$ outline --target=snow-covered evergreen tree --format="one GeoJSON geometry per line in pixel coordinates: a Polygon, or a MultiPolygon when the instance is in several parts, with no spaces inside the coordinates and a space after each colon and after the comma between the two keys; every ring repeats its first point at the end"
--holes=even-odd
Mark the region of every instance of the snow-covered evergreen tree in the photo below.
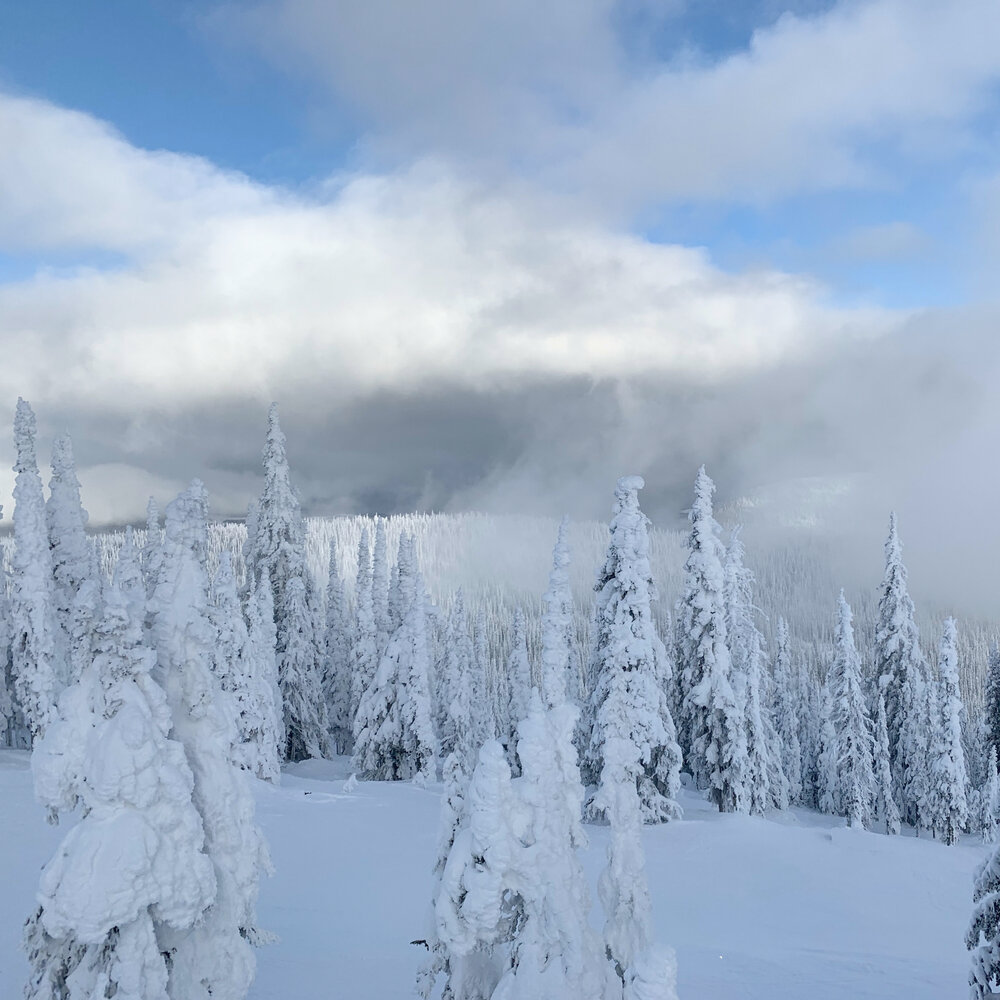
{"type": "Polygon", "coordinates": [[[293,762],[330,755],[328,718],[319,669],[315,654],[317,644],[314,633],[314,618],[308,602],[306,586],[301,577],[293,576],[286,580],[284,592],[285,609],[278,624],[277,657],[285,736],[285,759],[293,762]]]}
{"type": "Polygon", "coordinates": [[[789,646],[789,634],[787,624],[783,618],[779,618],[776,627],[774,660],[773,665],[774,721],[780,749],[782,771],[788,782],[790,804],[803,802],[802,751],[799,735],[801,719],[801,694],[798,673],[792,669],[789,646]]]}
{"type": "Polygon", "coordinates": [[[994,748],[1000,759],[1000,647],[995,642],[989,649],[984,706],[984,718],[986,727],[988,744],[994,748]]]}
{"type": "Polygon", "coordinates": [[[981,811],[980,830],[984,843],[993,844],[997,839],[997,830],[1000,825],[1000,774],[998,774],[996,749],[991,746],[989,751],[985,782],[982,789],[980,799],[981,811]]]}
{"type": "MultiPolygon", "coordinates": [[[[448,754],[456,744],[456,726],[459,720],[470,732],[475,752],[486,739],[486,707],[484,699],[475,695],[480,690],[479,678],[475,671],[475,655],[472,638],[469,633],[463,595],[460,588],[456,593],[447,619],[444,655],[438,675],[439,697],[444,713],[439,726],[442,752],[448,754]]],[[[468,760],[470,772],[474,764],[474,757],[468,760]]]]}
{"type": "Polygon", "coordinates": [[[278,783],[280,779],[280,761],[286,744],[277,661],[277,640],[273,611],[273,594],[265,571],[263,578],[247,595],[246,616],[248,638],[247,651],[249,661],[246,668],[256,710],[245,717],[239,746],[241,766],[263,780],[278,783]]]}
{"type": "Polygon", "coordinates": [[[433,780],[436,766],[437,746],[432,724],[428,670],[430,666],[427,645],[423,583],[416,566],[411,542],[405,535],[400,545],[399,576],[399,604],[403,616],[381,657],[374,677],[361,696],[354,726],[356,768],[367,778],[373,780],[433,780]]]}
{"type": "Polygon", "coordinates": [[[850,827],[870,827],[875,799],[875,783],[872,752],[872,728],[862,687],[861,664],[855,643],[851,609],[842,591],[839,598],[833,663],[831,669],[832,724],[836,735],[837,757],[837,811],[846,817],[850,827]]]}
{"type": "Polygon", "coordinates": [[[389,607],[389,570],[387,552],[386,519],[380,517],[375,520],[374,542],[371,557],[372,566],[371,575],[372,610],[375,624],[377,649],[380,655],[384,650],[394,626],[390,618],[389,607]]]}
{"type": "Polygon", "coordinates": [[[884,699],[879,693],[878,699],[874,745],[875,804],[874,811],[875,820],[885,827],[885,832],[890,835],[900,834],[900,817],[893,790],[889,751],[888,736],[884,699]]]}
{"type": "Polygon", "coordinates": [[[37,465],[35,441],[36,421],[30,405],[19,397],[15,411],[14,432],[16,451],[14,498],[14,540],[11,581],[11,650],[16,696],[32,740],[42,736],[55,707],[56,699],[65,682],[67,667],[58,658],[53,590],[53,578],[42,484],[37,465]]]}
{"type": "Polygon", "coordinates": [[[769,807],[786,808],[788,804],[788,782],[782,770],[778,740],[762,690],[765,686],[763,638],[754,621],[755,610],[752,592],[753,576],[744,563],[744,548],[737,529],[727,551],[725,569],[725,591],[728,635],[732,662],[732,672],[737,703],[742,706],[747,753],[746,792],[749,812],[762,816],[769,807]]]}
{"type": "Polygon", "coordinates": [[[336,545],[332,540],[330,546],[325,619],[323,689],[328,711],[329,723],[337,753],[344,754],[350,753],[353,745],[353,720],[351,716],[351,689],[352,685],[351,658],[353,639],[350,617],[340,573],[336,545]]]}
{"type": "Polygon", "coordinates": [[[196,481],[167,507],[161,574],[152,599],[157,661],[154,677],[166,693],[172,721],[170,738],[182,744],[194,778],[193,802],[201,816],[205,837],[205,850],[214,868],[217,889],[211,906],[196,926],[164,926],[158,940],[161,951],[171,954],[170,1000],[242,1000],[249,988],[256,964],[250,944],[257,939],[255,905],[260,873],[269,866],[265,844],[254,822],[254,807],[246,776],[230,763],[228,751],[233,742],[233,722],[220,707],[219,688],[211,670],[215,632],[209,619],[208,581],[205,566],[205,521],[208,499],[201,483],[196,481]]]}
{"type": "Polygon", "coordinates": [[[838,741],[833,719],[833,698],[831,690],[831,679],[829,675],[820,692],[819,725],[817,744],[816,789],[816,801],[818,809],[822,812],[832,814],[840,814],[838,766],[838,741]]]}
{"type": "Polygon", "coordinates": [[[162,557],[162,534],[160,523],[159,510],[155,498],[150,497],[147,503],[146,512],[146,528],[141,557],[142,569],[147,591],[147,598],[151,597],[158,580],[162,557]]]}
{"type": "Polygon", "coordinates": [[[514,616],[512,642],[507,664],[509,699],[507,714],[510,730],[507,736],[508,753],[515,776],[520,774],[516,750],[518,727],[527,714],[533,687],[526,637],[524,615],[521,608],[516,608],[514,616]]]}
{"type": "Polygon", "coordinates": [[[931,795],[935,802],[936,828],[944,842],[949,845],[957,842],[960,832],[965,829],[968,820],[965,761],[961,737],[961,719],[963,708],[958,682],[957,645],[957,632],[955,620],[949,617],[945,623],[939,650],[938,668],[940,692],[938,700],[939,720],[931,765],[931,795]]]}
{"type": "Polygon", "coordinates": [[[996,844],[976,871],[973,895],[973,913],[966,935],[966,947],[972,952],[969,982],[971,1000],[977,1000],[1000,993],[1000,844],[996,844]]]}
{"type": "Polygon", "coordinates": [[[352,739],[358,706],[363,695],[372,682],[378,665],[379,655],[372,597],[372,574],[369,533],[365,528],[360,536],[357,560],[357,571],[355,587],[355,618],[354,639],[351,651],[351,705],[352,739]]]}
{"type": "MultiPolygon", "coordinates": [[[[41,876],[39,908],[27,923],[25,942],[32,971],[25,996],[30,1000],[94,1000],[110,996],[124,1000],[179,1000],[186,995],[165,950],[164,935],[192,934],[217,895],[217,877],[210,857],[206,854],[203,820],[193,801],[194,779],[182,744],[170,738],[171,715],[164,692],[150,675],[155,654],[143,644],[141,623],[133,617],[124,593],[113,587],[95,637],[95,655],[78,680],[60,696],[58,710],[44,736],[36,744],[32,764],[38,798],[52,810],[65,810],[80,802],[80,820],[65,837],[41,876]]],[[[219,990],[218,996],[238,996],[236,992],[219,990]]]]}
{"type": "MultiPolygon", "coordinates": [[[[678,814],[675,782],[681,754],[663,722],[662,710],[666,703],[658,686],[657,640],[650,603],[657,598],[648,559],[648,520],[639,508],[638,491],[645,485],[641,477],[631,476],[618,480],[606,560],[595,585],[597,607],[595,652],[598,671],[591,701],[594,723],[586,753],[589,774],[603,776],[605,746],[610,739],[624,740],[632,744],[641,769],[635,774],[640,810],[645,820],[655,822],[670,819],[678,814]],[[658,765],[658,755],[664,750],[675,765],[665,787],[658,765]]],[[[604,798],[599,789],[593,800],[594,809],[604,798]]]]}
{"type": "Polygon", "coordinates": [[[906,818],[912,821],[916,803],[906,795],[910,782],[907,772],[911,767],[907,754],[908,742],[903,730],[916,728],[914,717],[922,715],[922,703],[913,699],[926,671],[914,614],[914,606],[908,592],[906,568],[902,560],[902,548],[898,533],[895,513],[891,513],[888,536],[885,545],[885,570],[880,595],[875,635],[874,670],[879,689],[885,701],[892,773],[897,802],[906,818]]]}
{"type": "Polygon", "coordinates": [[[579,680],[573,667],[572,654],[573,626],[573,601],[569,578],[570,554],[568,540],[568,519],[564,518],[560,524],[554,549],[548,587],[542,598],[540,683],[543,701],[548,708],[568,700],[575,702],[579,694],[579,680]]]}
{"type": "Polygon", "coordinates": [[[696,479],[694,503],[687,514],[691,525],[685,569],[685,591],[678,610],[680,670],[680,693],[685,760],[699,787],[708,788],[720,811],[745,811],[748,807],[746,788],[748,765],[743,714],[732,685],[732,669],[726,622],[724,551],[712,509],[713,483],[702,466],[696,479]]]}
{"type": "Polygon", "coordinates": [[[70,437],[64,433],[54,439],[52,447],[50,490],[46,508],[46,519],[53,576],[53,609],[59,632],[57,651],[64,659],[68,671],[66,680],[74,679],[91,657],[90,638],[96,619],[99,615],[99,581],[92,578],[91,547],[85,532],[88,516],[82,504],[70,437]]]}
{"type": "Polygon", "coordinates": [[[145,624],[147,595],[140,559],[140,554],[135,542],[134,533],[131,526],[126,526],[124,537],[115,565],[113,575],[113,584],[123,595],[131,617],[141,628],[145,624]]]}

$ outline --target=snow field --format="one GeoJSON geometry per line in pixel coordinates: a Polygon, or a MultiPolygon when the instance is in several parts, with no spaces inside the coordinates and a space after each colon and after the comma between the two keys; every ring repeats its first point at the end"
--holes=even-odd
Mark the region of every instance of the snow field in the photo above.
{"type": "MultiPolygon", "coordinates": [[[[684,820],[642,830],[656,939],[677,949],[680,1000],[942,1000],[965,995],[968,957],[962,940],[971,910],[972,874],[986,849],[972,836],[951,847],[911,836],[891,837],[845,829],[842,819],[797,809],[763,819],[717,813],[710,803],[685,789],[680,796],[684,820]]],[[[259,923],[281,940],[258,951],[258,970],[249,1000],[394,1000],[412,997],[415,972],[424,950],[408,942],[424,935],[437,842],[440,785],[419,789],[408,783],[359,782],[350,794],[342,790],[350,762],[341,759],[293,765],[278,788],[254,780],[258,820],[269,842],[276,873],[261,883],[259,923]]],[[[33,907],[39,872],[68,826],[49,827],[33,796],[27,753],[0,749],[0,887],[0,999],[19,998],[28,970],[20,945],[22,923],[33,907]]],[[[608,828],[587,826],[590,845],[582,857],[596,902],[596,878],[605,861],[608,828]]],[[[595,902],[591,920],[601,919],[595,902]]]]}

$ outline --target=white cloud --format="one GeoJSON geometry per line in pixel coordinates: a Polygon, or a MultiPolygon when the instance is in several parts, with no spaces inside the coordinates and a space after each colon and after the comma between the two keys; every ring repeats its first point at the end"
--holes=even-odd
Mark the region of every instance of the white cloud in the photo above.
{"type": "Polygon", "coordinates": [[[360,176],[316,199],[291,196],[215,170],[203,161],[138,151],[97,122],[38,103],[0,97],[0,115],[20,117],[21,153],[15,168],[0,158],[0,190],[11,173],[32,206],[60,197],[63,209],[53,216],[9,204],[0,205],[0,231],[17,226],[23,241],[143,249],[126,267],[107,271],[85,270],[71,277],[41,273],[32,280],[0,286],[0,339],[8,348],[0,382],[6,393],[127,413],[154,406],[173,411],[200,400],[275,396],[346,399],[379,389],[449,378],[474,387],[527,376],[610,376],[666,372],[707,379],[776,361],[847,331],[878,329],[891,320],[878,314],[835,311],[822,305],[822,289],[778,271],[732,276],[721,273],[700,250],[657,244],[589,222],[567,221],[521,191],[479,188],[430,163],[390,176],[360,176]],[[77,183],[78,177],[112,177],[98,190],[77,183]]]}
{"type": "Polygon", "coordinates": [[[634,207],[666,197],[756,201],[836,187],[892,185],[872,149],[884,145],[922,160],[953,157],[973,143],[975,117],[992,100],[1000,71],[1000,7],[992,0],[847,0],[813,18],[787,15],[755,35],[749,49],[711,63],[689,55],[662,65],[631,61],[618,35],[613,0],[547,4],[493,2],[458,5],[442,0],[416,4],[386,0],[360,5],[329,4],[314,0],[268,0],[253,7],[226,7],[215,16],[215,31],[250,39],[280,65],[318,77],[340,105],[356,112],[367,142],[399,151],[494,159],[547,180],[553,190],[578,192],[593,205],[634,207]]]}

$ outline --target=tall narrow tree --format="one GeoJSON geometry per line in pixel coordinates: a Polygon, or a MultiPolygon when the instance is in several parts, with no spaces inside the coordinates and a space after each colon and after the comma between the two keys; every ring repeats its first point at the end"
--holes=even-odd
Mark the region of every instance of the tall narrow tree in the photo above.
{"type": "Polygon", "coordinates": [[[340,575],[338,556],[335,541],[330,542],[326,599],[323,671],[322,680],[324,695],[328,710],[330,728],[337,752],[341,754],[350,753],[353,745],[353,720],[351,716],[351,689],[352,685],[351,656],[353,635],[343,582],[340,575]]]}
{"type": "Polygon", "coordinates": [[[794,804],[803,802],[802,749],[799,736],[801,720],[800,714],[802,693],[799,686],[799,674],[792,668],[789,647],[790,643],[788,627],[783,617],[777,621],[773,667],[774,715],[775,725],[780,745],[782,770],[788,781],[789,789],[789,801],[794,804]]]}
{"type": "Polygon", "coordinates": [[[968,821],[968,809],[966,795],[966,769],[961,737],[961,720],[964,710],[959,689],[957,655],[957,632],[955,620],[949,617],[945,623],[939,649],[938,668],[940,693],[939,698],[940,719],[931,772],[932,793],[937,801],[938,828],[943,841],[950,845],[957,842],[961,831],[965,829],[968,821]]]}

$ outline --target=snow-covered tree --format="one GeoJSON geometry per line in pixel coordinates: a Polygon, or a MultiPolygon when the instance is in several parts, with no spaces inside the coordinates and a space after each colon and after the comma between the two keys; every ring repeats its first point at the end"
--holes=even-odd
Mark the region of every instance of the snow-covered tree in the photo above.
{"type": "Polygon", "coordinates": [[[376,633],[376,642],[379,655],[384,650],[394,626],[391,620],[389,610],[389,570],[387,552],[386,519],[380,517],[375,519],[374,543],[371,555],[371,582],[372,608],[376,633]]]}
{"type": "Polygon", "coordinates": [[[405,535],[400,546],[399,603],[403,616],[381,657],[374,677],[361,696],[354,726],[356,768],[367,778],[373,780],[433,780],[436,766],[437,746],[432,724],[428,670],[430,665],[427,644],[423,584],[415,563],[411,542],[405,535]]]}
{"type": "MultiPolygon", "coordinates": [[[[460,724],[469,730],[474,752],[486,739],[486,706],[482,697],[476,697],[480,680],[475,671],[475,655],[472,639],[469,633],[463,595],[460,588],[456,593],[447,618],[444,654],[438,673],[439,702],[443,710],[439,726],[442,753],[448,754],[456,745],[456,726],[460,724]]],[[[474,764],[474,757],[467,760],[470,771],[474,764]]]]}
{"type": "Polygon", "coordinates": [[[357,571],[355,589],[355,625],[351,656],[351,710],[352,736],[360,700],[374,678],[378,665],[379,655],[372,597],[372,574],[369,532],[364,528],[359,541],[357,571]]]}
{"type": "Polygon", "coordinates": [[[960,832],[965,829],[968,820],[965,761],[961,738],[961,719],[963,708],[958,682],[957,649],[957,633],[955,620],[949,617],[945,623],[939,650],[938,668],[940,692],[938,700],[939,719],[931,764],[931,796],[935,802],[934,813],[937,820],[936,828],[944,842],[949,845],[957,842],[960,832]]]}
{"type": "Polygon", "coordinates": [[[140,554],[135,542],[134,533],[131,526],[126,526],[124,537],[115,565],[113,575],[113,586],[122,593],[131,617],[140,627],[145,625],[147,594],[140,561],[140,554]]]}
{"type": "Polygon", "coordinates": [[[860,657],[856,649],[851,609],[842,591],[839,598],[833,663],[831,669],[832,724],[836,735],[837,757],[837,804],[839,813],[847,817],[849,827],[868,828],[871,824],[875,798],[875,784],[872,753],[872,728],[862,685],[860,657]]]}
{"type": "Polygon", "coordinates": [[[890,513],[888,536],[885,545],[885,570],[880,595],[874,647],[874,670],[879,689],[885,701],[891,765],[897,803],[906,817],[912,820],[916,804],[907,797],[909,760],[904,730],[915,725],[913,717],[922,715],[922,703],[913,699],[926,671],[914,614],[914,606],[908,592],[906,568],[902,560],[902,546],[899,538],[895,513],[890,513]]]}
{"type": "Polygon", "coordinates": [[[982,789],[980,799],[981,811],[980,830],[984,843],[994,843],[997,839],[997,830],[1000,825],[1000,777],[998,773],[996,749],[991,746],[989,751],[985,782],[982,789]]]}
{"type": "Polygon", "coordinates": [[[65,682],[66,666],[58,660],[53,590],[53,578],[42,484],[37,465],[35,441],[36,421],[30,405],[19,397],[15,411],[14,432],[16,451],[14,498],[14,544],[12,562],[10,609],[12,663],[17,701],[33,741],[42,735],[55,706],[56,699],[65,682]]]}
{"type": "Polygon", "coordinates": [[[329,740],[329,725],[319,669],[315,654],[314,618],[308,602],[306,586],[301,577],[293,576],[286,580],[284,592],[285,608],[278,624],[277,643],[278,676],[282,702],[285,737],[285,760],[292,761],[329,756],[330,751],[329,740]]]}
{"type": "Polygon", "coordinates": [[[254,807],[246,776],[230,763],[228,751],[234,741],[232,721],[221,708],[218,684],[211,669],[215,632],[209,618],[208,582],[205,565],[207,495],[201,483],[197,481],[167,506],[162,566],[152,601],[157,660],[154,677],[166,693],[172,724],[169,737],[182,744],[194,778],[192,800],[201,816],[205,839],[204,849],[215,869],[216,891],[212,905],[196,925],[164,926],[158,940],[160,951],[171,954],[170,1000],[242,1000],[248,990],[256,968],[251,943],[257,939],[255,907],[259,876],[269,865],[264,841],[254,821],[254,807]]]}
{"type": "Polygon", "coordinates": [[[526,637],[524,615],[521,608],[516,608],[514,616],[512,642],[507,664],[507,671],[509,698],[507,713],[510,731],[507,735],[508,754],[512,765],[512,772],[516,775],[520,773],[516,751],[518,727],[527,714],[533,687],[526,637]]]}
{"type": "Polygon", "coordinates": [[[1000,844],[996,844],[976,871],[973,895],[973,914],[966,935],[966,947],[972,952],[969,982],[971,1000],[977,1000],[1000,993],[1000,844]]]}
{"type": "Polygon", "coordinates": [[[88,516],[83,507],[70,438],[64,433],[54,439],[52,449],[50,489],[46,509],[46,519],[53,576],[53,606],[55,619],[59,627],[58,653],[64,658],[68,672],[66,680],[74,679],[91,657],[90,636],[99,613],[99,581],[93,578],[90,545],[85,532],[88,516]]]}
{"type": "Polygon", "coordinates": [[[687,514],[691,525],[685,569],[685,591],[678,610],[680,673],[680,694],[685,760],[699,787],[708,788],[720,811],[745,811],[748,807],[746,789],[748,764],[743,715],[732,685],[732,668],[726,621],[724,550],[712,509],[713,483],[702,466],[695,481],[695,500],[687,514]]]}
{"type": "Polygon", "coordinates": [[[474,667],[476,676],[483,681],[484,713],[484,740],[499,738],[508,731],[507,714],[509,697],[507,693],[506,678],[501,677],[498,665],[490,653],[487,619],[485,609],[481,608],[475,617],[473,633],[474,667]]]}
{"type": "Polygon", "coordinates": [[[147,501],[146,514],[146,528],[141,557],[141,563],[147,591],[147,598],[151,597],[158,580],[162,558],[162,534],[160,523],[159,510],[155,498],[151,497],[147,501]]]}
{"type": "MultiPolygon", "coordinates": [[[[591,694],[591,712],[594,722],[586,752],[588,774],[603,776],[605,747],[609,740],[625,740],[634,747],[636,759],[641,766],[635,774],[641,814],[649,822],[665,821],[677,815],[675,779],[679,770],[680,751],[664,724],[662,711],[666,704],[657,682],[662,665],[657,663],[657,641],[650,603],[658,597],[648,561],[648,520],[639,508],[638,491],[645,485],[641,477],[631,476],[618,480],[606,559],[595,585],[597,596],[595,655],[597,666],[596,684],[591,694]],[[674,766],[666,781],[656,763],[664,750],[674,766]]],[[[593,806],[606,799],[598,789],[593,806]]]]}
{"type": "Polygon", "coordinates": [[[331,541],[330,546],[325,619],[323,689],[328,711],[329,722],[337,753],[344,754],[351,752],[353,741],[353,721],[351,714],[352,660],[353,632],[342,581],[335,542],[331,541]]]}
{"type": "Polygon", "coordinates": [[[889,754],[888,735],[884,700],[880,693],[878,699],[874,745],[875,800],[874,813],[876,821],[884,826],[886,834],[895,835],[900,833],[900,815],[896,805],[893,787],[889,754]]]}
{"type": "Polygon", "coordinates": [[[763,692],[765,688],[763,637],[756,625],[752,590],[753,574],[744,564],[744,548],[737,529],[728,548],[725,568],[725,592],[727,616],[727,631],[731,653],[734,690],[738,704],[742,706],[747,753],[746,792],[749,812],[762,816],[769,807],[786,808],[788,804],[788,783],[781,766],[779,742],[763,692]]]}
{"type": "Polygon", "coordinates": [[[248,664],[246,668],[256,710],[242,720],[244,724],[239,745],[241,766],[263,780],[278,783],[280,779],[280,762],[286,743],[277,661],[277,640],[273,611],[273,596],[266,571],[260,583],[248,593],[246,607],[248,664]]]}
{"type": "Polygon", "coordinates": [[[524,818],[507,877],[509,888],[519,899],[521,913],[512,936],[509,964],[492,996],[497,1000],[572,1000],[607,997],[610,985],[609,968],[601,959],[600,944],[589,923],[590,896],[577,851],[586,843],[580,819],[584,794],[573,740],[577,710],[566,703],[545,711],[536,687],[518,727],[517,756],[521,763],[522,777],[512,785],[524,818]]]}
{"type": "Polygon", "coordinates": [[[779,740],[782,771],[788,782],[790,802],[794,804],[801,802],[803,797],[802,750],[799,735],[801,719],[801,703],[802,693],[799,686],[799,674],[792,668],[790,655],[788,626],[783,618],[779,618],[776,627],[774,660],[773,664],[774,720],[777,735],[779,740]]]}
{"type": "Polygon", "coordinates": [[[564,518],[560,524],[554,550],[548,587],[542,598],[543,612],[541,627],[540,682],[543,701],[547,707],[552,707],[566,700],[575,701],[579,692],[579,683],[572,662],[573,618],[573,601],[569,578],[570,554],[568,540],[568,519],[564,518]]]}
{"type": "Polygon", "coordinates": [[[28,921],[25,940],[32,972],[25,996],[31,1000],[86,1000],[112,996],[126,1000],[166,1000],[179,997],[160,939],[167,927],[191,932],[216,896],[216,875],[205,849],[202,818],[192,800],[194,781],[182,744],[170,738],[171,718],[166,696],[150,674],[156,654],[142,643],[142,623],[133,617],[124,593],[113,587],[95,634],[95,655],[76,683],[61,694],[57,714],[33,753],[32,764],[38,798],[54,812],[81,803],[81,818],[65,837],[41,877],[38,909],[28,921]]]}
{"type": "Polygon", "coordinates": [[[1000,647],[995,642],[989,649],[984,706],[984,715],[988,744],[994,748],[1000,759],[1000,647]]]}
{"type": "Polygon", "coordinates": [[[819,726],[817,742],[816,787],[816,801],[818,809],[822,812],[830,814],[840,813],[838,766],[838,741],[833,719],[833,697],[831,691],[831,679],[829,675],[821,690],[819,702],[819,726]]]}

